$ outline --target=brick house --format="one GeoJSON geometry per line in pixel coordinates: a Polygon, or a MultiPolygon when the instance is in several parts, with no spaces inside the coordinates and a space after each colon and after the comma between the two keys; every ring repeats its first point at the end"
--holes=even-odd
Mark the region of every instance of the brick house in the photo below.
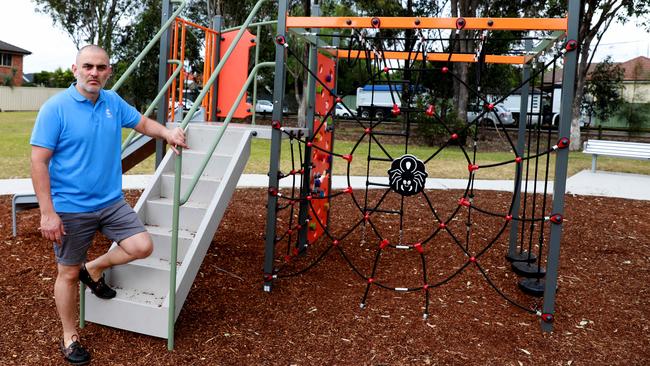
{"type": "Polygon", "coordinates": [[[6,84],[14,86],[21,86],[23,82],[23,57],[31,54],[31,52],[7,43],[0,40],[0,85],[4,85],[6,84]],[[12,77],[12,81],[8,83],[6,81],[7,77],[12,77]]]}

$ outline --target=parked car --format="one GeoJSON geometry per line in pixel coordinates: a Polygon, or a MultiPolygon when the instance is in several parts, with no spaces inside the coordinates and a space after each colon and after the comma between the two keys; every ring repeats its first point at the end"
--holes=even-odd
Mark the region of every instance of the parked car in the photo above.
{"type": "MultiPolygon", "coordinates": [[[[486,125],[498,125],[499,121],[505,126],[512,125],[516,123],[511,112],[505,108],[501,105],[497,104],[492,111],[487,112],[482,115],[480,121],[477,122],[477,124],[486,125]]],[[[468,106],[467,115],[467,119],[469,123],[474,122],[477,117],[483,112],[483,106],[473,104],[468,106]]]]}
{"type": "MultiPolygon", "coordinates": [[[[269,114],[273,112],[273,104],[270,100],[262,99],[258,99],[255,108],[255,112],[265,114],[269,113],[269,114]]],[[[289,113],[287,105],[283,105],[283,114],[287,114],[289,113]]]]}
{"type": "Polygon", "coordinates": [[[335,116],[338,117],[342,117],[347,118],[351,117],[351,112],[347,109],[340,103],[337,103],[335,106],[335,116]]]}

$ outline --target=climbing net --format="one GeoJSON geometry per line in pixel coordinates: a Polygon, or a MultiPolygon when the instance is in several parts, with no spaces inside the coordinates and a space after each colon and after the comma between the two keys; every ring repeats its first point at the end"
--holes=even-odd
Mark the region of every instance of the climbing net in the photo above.
{"type": "MultiPolygon", "coordinates": [[[[477,40],[475,85],[468,85],[453,71],[451,50],[446,61],[440,63],[427,61],[433,40],[417,30],[411,40],[392,41],[390,50],[380,30],[372,35],[354,29],[349,36],[348,47],[341,61],[366,67],[369,77],[366,83],[373,91],[381,85],[387,86],[393,101],[389,116],[378,112],[379,108],[371,103],[370,112],[357,117],[344,101],[345,92],[337,93],[329,79],[307,66],[283,38],[277,40],[316,81],[320,89],[331,97],[325,113],[316,118],[313,133],[304,135],[273,121],[273,128],[280,130],[289,139],[291,164],[287,172],[279,174],[279,178],[291,180],[291,188],[283,190],[269,189],[269,194],[277,198],[276,211],[278,215],[275,242],[281,257],[277,258],[273,273],[265,274],[265,281],[296,276],[315,267],[332,253],[338,253],[356,275],[366,283],[360,304],[364,308],[374,287],[400,292],[420,292],[424,294],[424,318],[428,316],[432,290],[450,282],[471,268],[475,268],[488,285],[508,302],[527,312],[544,317],[538,303],[523,304],[498,286],[491,269],[504,267],[487,255],[504,242],[509,228],[517,233],[517,256],[511,259],[514,272],[526,277],[518,286],[536,288],[533,295],[542,296],[538,285],[544,278],[543,255],[550,225],[562,223],[562,215],[551,213],[548,202],[549,174],[554,152],[569,146],[567,137],[555,137],[550,125],[530,124],[523,140],[520,132],[516,139],[495,111],[495,106],[524,85],[532,84],[534,97],[536,80],[543,84],[545,70],[552,68],[553,85],[557,60],[576,46],[570,43],[556,49],[546,62],[536,64],[530,77],[502,98],[489,97],[483,90],[482,76],[489,65],[485,62],[490,43],[488,32],[483,32],[477,40]],[[434,99],[416,100],[418,91],[427,89],[422,77],[426,73],[438,73],[441,77],[463,83],[482,111],[466,124],[459,126],[451,122],[440,102],[434,99]],[[448,150],[460,151],[467,175],[462,193],[452,197],[445,191],[425,189],[436,159],[448,150]],[[509,166],[514,173],[514,191],[497,206],[483,200],[476,180],[482,172],[509,166]],[[358,130],[356,139],[348,151],[334,150],[331,136],[326,145],[320,143],[328,133],[332,133],[336,104],[341,104],[353,118],[358,130]],[[497,117],[493,125],[512,154],[502,161],[483,161],[479,150],[484,130],[477,125],[489,114],[497,117]],[[424,123],[441,127],[447,134],[447,139],[438,148],[422,148],[415,145],[416,125],[424,123]],[[347,187],[331,190],[332,163],[345,163],[347,187]],[[391,257],[406,255],[412,256],[415,265],[406,269],[391,265],[391,257]],[[345,222],[329,222],[329,209],[332,205],[347,213],[345,222]],[[321,231],[323,235],[303,244],[298,240],[301,230],[321,231]],[[364,189],[353,188],[357,179],[353,172],[365,166],[364,189]],[[389,61],[398,53],[407,56],[399,63],[389,61]],[[317,170],[314,161],[327,162],[323,170],[317,170]],[[308,213],[302,219],[297,206],[304,206],[308,213]],[[399,149],[384,142],[402,140],[399,149]],[[396,80],[398,75],[410,75],[408,80],[396,80]],[[301,179],[309,167],[309,179],[301,179]],[[311,254],[301,257],[309,245],[311,254]],[[417,215],[423,207],[427,216],[417,215]]],[[[536,110],[538,122],[544,121],[541,106],[536,110]]],[[[447,49],[454,50],[453,42],[462,42],[457,35],[447,49]]]]}

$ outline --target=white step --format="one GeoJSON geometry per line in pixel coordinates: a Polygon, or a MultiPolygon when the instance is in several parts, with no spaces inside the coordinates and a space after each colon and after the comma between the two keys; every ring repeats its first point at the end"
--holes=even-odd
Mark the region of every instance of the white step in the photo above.
{"type": "MultiPolygon", "coordinates": [[[[192,126],[186,133],[186,143],[190,150],[200,152],[207,152],[213,142],[217,132],[222,127],[210,126],[192,126]]],[[[221,139],[221,141],[213,153],[226,155],[235,150],[240,141],[241,132],[226,130],[221,139]]]]}
{"type": "MultiPolygon", "coordinates": [[[[154,248],[151,256],[169,261],[171,253],[171,239],[172,231],[170,227],[153,226],[147,225],[145,227],[151,236],[154,243],[154,248]]],[[[182,262],[186,254],[189,247],[194,239],[195,233],[185,230],[179,230],[177,249],[177,261],[182,262]]]]}
{"type": "MultiPolygon", "coordinates": [[[[172,217],[173,201],[168,198],[154,198],[152,199],[147,199],[145,205],[145,225],[172,227],[172,217]]],[[[206,212],[207,205],[202,203],[188,202],[181,206],[179,210],[179,229],[196,232],[206,212]]]]}
{"type": "MultiPolygon", "coordinates": [[[[224,167],[228,166],[232,159],[233,158],[231,154],[218,154],[214,153],[211,157],[203,173],[203,176],[219,179],[223,178],[224,171],[224,167]]],[[[206,154],[205,152],[190,150],[183,150],[182,159],[182,166],[181,175],[193,175],[200,167],[206,154]]],[[[174,173],[174,162],[177,156],[173,155],[169,168],[165,173],[174,173]]]]}
{"type": "MultiPolygon", "coordinates": [[[[192,193],[189,198],[188,202],[209,202],[216,192],[221,179],[216,179],[211,177],[201,176],[198,181],[192,193]]],[[[162,198],[173,198],[174,185],[175,181],[175,177],[173,173],[165,173],[161,175],[160,196],[162,198]]],[[[185,195],[194,177],[193,175],[181,175],[180,194],[181,199],[185,195]]]]}

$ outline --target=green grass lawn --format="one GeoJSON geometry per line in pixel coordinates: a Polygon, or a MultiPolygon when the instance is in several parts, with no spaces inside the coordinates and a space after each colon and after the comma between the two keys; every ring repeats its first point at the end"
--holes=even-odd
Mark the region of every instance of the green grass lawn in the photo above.
{"type": "MultiPolygon", "coordinates": [[[[37,112],[1,112],[0,117],[0,134],[2,142],[0,146],[0,179],[29,177],[29,163],[30,149],[29,140],[37,112]]],[[[458,147],[449,147],[428,162],[426,169],[430,177],[445,178],[466,178],[468,173],[466,157],[458,147]]],[[[634,160],[600,157],[598,161],[598,169],[603,170],[650,175],[650,162],[634,160]]],[[[245,170],[246,173],[266,174],[269,167],[270,140],[254,139],[252,145],[251,156],[245,170]]],[[[351,167],[351,175],[365,175],[367,171],[367,163],[368,143],[362,143],[355,152],[351,167]]],[[[509,164],[500,167],[481,170],[477,171],[477,179],[512,179],[514,172],[513,164],[509,164]]],[[[572,152],[570,156],[568,174],[572,175],[591,166],[591,156],[578,152],[572,152]]],[[[510,152],[482,152],[477,155],[477,162],[482,165],[512,160],[513,156],[510,152]]],[[[150,157],[131,170],[128,174],[153,174],[153,157],[150,157]]],[[[290,146],[288,140],[284,140],[281,169],[285,172],[291,171],[290,146]]],[[[427,158],[435,152],[436,148],[421,146],[410,147],[409,153],[423,159],[427,158]]],[[[390,163],[373,161],[369,175],[385,176],[390,163]]],[[[349,154],[355,144],[350,141],[335,141],[335,153],[349,154]]],[[[347,175],[347,162],[340,158],[334,158],[334,175],[347,175]]],[[[393,158],[403,154],[404,146],[387,144],[383,146],[393,158]]],[[[372,157],[385,157],[386,155],[374,144],[371,153],[372,157]]],[[[546,161],[542,158],[539,162],[541,175],[546,161]]],[[[550,168],[550,179],[554,174],[554,169],[550,168]]],[[[130,130],[124,130],[123,137],[127,136],[130,130]]],[[[297,143],[293,146],[297,154],[297,143]]],[[[536,163],[531,159],[530,164],[536,163]]],[[[551,168],[554,163],[552,157],[551,168]]]]}

